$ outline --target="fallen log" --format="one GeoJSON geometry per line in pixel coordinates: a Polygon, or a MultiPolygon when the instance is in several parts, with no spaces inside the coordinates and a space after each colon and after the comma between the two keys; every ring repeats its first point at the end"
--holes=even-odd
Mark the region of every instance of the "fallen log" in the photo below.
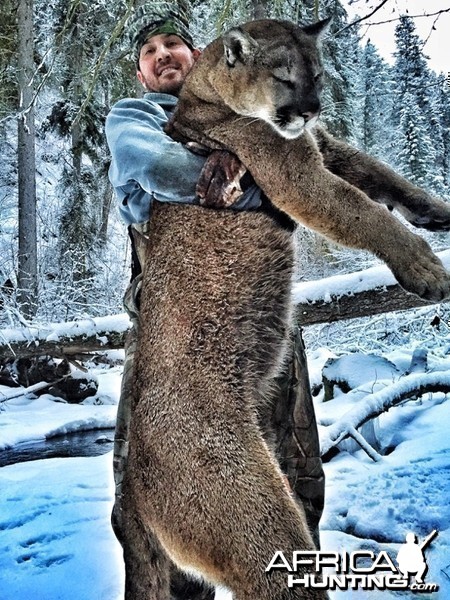
{"type": "Polygon", "coordinates": [[[14,329],[8,329],[0,330],[0,359],[46,355],[57,357],[65,357],[78,356],[82,354],[123,348],[125,335],[131,325],[127,314],[120,314],[107,317],[102,317],[49,325],[14,329]]]}
{"type": "Polygon", "coordinates": [[[428,306],[433,304],[405,291],[397,284],[385,287],[341,296],[331,295],[327,301],[320,300],[314,303],[303,302],[296,305],[296,322],[303,327],[313,325],[376,315],[396,311],[428,306]]]}
{"type": "MultiPolygon", "coordinates": [[[[369,316],[394,311],[426,306],[432,304],[402,290],[386,266],[381,265],[358,272],[326,278],[321,280],[296,283],[293,290],[293,300],[296,305],[297,323],[302,327],[316,324],[369,316]]],[[[114,315],[65,323],[16,329],[0,330],[0,358],[9,358],[44,355],[59,357],[66,357],[123,348],[126,334],[131,324],[126,314],[114,315]]],[[[450,270],[450,250],[438,254],[446,267],[450,270]]]]}
{"type": "MultiPolygon", "coordinates": [[[[387,267],[382,264],[359,272],[335,276],[316,281],[301,282],[294,285],[293,294],[293,299],[296,306],[296,316],[298,324],[302,327],[315,324],[336,322],[342,320],[364,317],[396,311],[420,307],[429,306],[433,304],[403,290],[387,267]]],[[[446,267],[450,271],[450,249],[437,254],[446,267]]]]}

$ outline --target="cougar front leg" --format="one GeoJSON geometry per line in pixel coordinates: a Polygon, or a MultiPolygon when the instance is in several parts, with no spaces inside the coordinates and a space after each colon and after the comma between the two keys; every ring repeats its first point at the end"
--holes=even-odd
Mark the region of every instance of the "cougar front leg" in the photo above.
{"type": "Polygon", "coordinates": [[[301,180],[295,188],[298,193],[294,193],[287,201],[285,197],[270,197],[274,204],[304,224],[340,244],[351,247],[368,250],[384,261],[391,270],[397,280],[404,289],[432,302],[439,302],[450,296],[450,275],[425,240],[410,231],[388,211],[383,207],[371,201],[366,195],[324,169],[313,174],[309,173],[306,185],[302,185],[301,180]]]}
{"type": "Polygon", "coordinates": [[[318,127],[314,129],[314,135],[322,155],[325,167],[335,174],[363,191],[374,201],[385,204],[391,208],[398,210],[412,225],[434,231],[450,230],[450,204],[432,196],[396,173],[385,164],[371,156],[341,141],[336,140],[322,128],[318,127]]]}
{"type": "Polygon", "coordinates": [[[398,281],[406,290],[430,301],[439,302],[450,296],[450,276],[424,239],[412,233],[386,209],[373,201],[365,194],[324,167],[321,155],[313,138],[306,133],[294,140],[281,139],[265,122],[256,121],[247,125],[246,137],[250,136],[248,129],[252,130],[252,137],[258,142],[250,146],[238,132],[242,125],[235,121],[225,127],[217,126],[212,132],[215,139],[222,139],[231,151],[237,154],[275,206],[299,222],[340,244],[351,247],[368,250],[383,260],[391,270],[398,281]]]}

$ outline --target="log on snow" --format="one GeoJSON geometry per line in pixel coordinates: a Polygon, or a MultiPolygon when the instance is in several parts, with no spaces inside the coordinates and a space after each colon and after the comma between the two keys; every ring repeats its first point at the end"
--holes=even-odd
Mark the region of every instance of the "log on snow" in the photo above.
{"type": "Polygon", "coordinates": [[[82,354],[123,348],[126,334],[131,324],[126,314],[103,317],[88,319],[65,323],[9,330],[0,330],[0,359],[49,355],[56,357],[65,357],[78,356],[82,354]]]}
{"type": "Polygon", "coordinates": [[[326,302],[322,299],[313,303],[304,302],[296,304],[296,321],[301,327],[324,323],[328,323],[357,318],[420,307],[429,306],[433,304],[403,290],[399,284],[386,287],[344,295],[330,295],[326,302]]]}
{"type": "MultiPolygon", "coordinates": [[[[294,285],[293,300],[296,305],[296,317],[298,325],[303,327],[315,324],[335,322],[341,320],[371,316],[388,312],[427,306],[433,304],[403,290],[395,281],[394,277],[385,266],[378,266],[362,271],[340,276],[336,276],[316,281],[298,283],[294,285]]],[[[0,358],[9,358],[44,355],[48,354],[56,357],[80,355],[87,353],[123,348],[127,331],[130,326],[129,318],[124,314],[78,321],[41,328],[27,328],[17,329],[11,335],[11,330],[0,330],[0,358]]],[[[447,267],[450,268],[450,250],[438,254],[447,267]]]]}

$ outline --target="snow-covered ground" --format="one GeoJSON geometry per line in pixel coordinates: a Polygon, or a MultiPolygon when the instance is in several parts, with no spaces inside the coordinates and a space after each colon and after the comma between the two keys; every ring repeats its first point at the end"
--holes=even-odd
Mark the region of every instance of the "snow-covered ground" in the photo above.
{"type": "MultiPolygon", "coordinates": [[[[390,451],[375,463],[362,450],[341,453],[326,464],[327,498],[321,534],[323,551],[349,552],[362,549],[377,553],[386,549],[394,559],[408,531],[414,532],[421,541],[436,528],[438,535],[424,553],[430,568],[425,581],[439,584],[440,590],[431,594],[415,594],[409,591],[348,591],[331,593],[333,598],[358,599],[428,598],[444,600],[450,598],[450,413],[444,393],[435,393],[391,409],[377,420],[374,434],[382,448],[390,451]]],[[[109,521],[113,495],[112,474],[112,456],[110,452],[104,455],[90,458],[64,458],[40,460],[0,468],[0,600],[118,600],[122,597],[123,573],[120,548],[111,530],[109,521]]],[[[87,404],[77,406],[61,403],[46,395],[37,400],[22,397],[0,404],[0,449],[28,440],[41,439],[69,431],[112,426],[120,383],[120,370],[97,369],[96,375],[100,384],[98,395],[87,404]]],[[[340,394],[331,402],[317,404],[321,435],[326,438],[326,426],[351,409],[355,402],[364,402],[364,396],[375,391],[373,381],[364,392],[364,377],[360,377],[362,383],[358,393],[340,394]]],[[[328,352],[315,352],[310,362],[312,380],[316,379],[328,352]]],[[[388,358],[403,372],[412,353],[397,351],[388,358]]],[[[450,361],[444,356],[434,356],[430,362],[434,371],[449,371],[450,361]]],[[[367,367],[362,358],[354,358],[354,373],[362,374],[367,367]]],[[[376,384],[377,389],[396,383],[380,379],[376,384]]],[[[225,592],[217,592],[217,599],[229,598],[225,592]]]]}

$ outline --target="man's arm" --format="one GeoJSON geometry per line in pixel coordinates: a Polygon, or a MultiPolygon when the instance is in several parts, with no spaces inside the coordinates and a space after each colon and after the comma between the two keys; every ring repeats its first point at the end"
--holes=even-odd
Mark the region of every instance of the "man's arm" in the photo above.
{"type": "Polygon", "coordinates": [[[413,225],[431,230],[450,230],[450,204],[432,196],[403,178],[382,162],[355,148],[341,141],[335,139],[322,128],[318,127],[313,131],[324,161],[324,165],[328,170],[350,183],[364,192],[374,201],[385,204],[392,209],[396,209],[413,225]]]}
{"type": "Polygon", "coordinates": [[[149,219],[152,199],[164,202],[197,203],[199,197],[201,205],[218,208],[231,207],[237,210],[246,210],[256,208],[261,205],[260,192],[255,185],[243,192],[240,187],[240,179],[245,169],[235,156],[229,153],[213,153],[207,158],[191,151],[184,145],[171,139],[163,130],[168,118],[161,106],[144,99],[127,99],[119,102],[113,107],[106,121],[106,134],[112,157],[109,175],[121,203],[120,210],[125,221],[130,224],[143,222],[149,219]]]}
{"type": "Polygon", "coordinates": [[[161,201],[191,203],[196,201],[196,184],[206,158],[193,154],[181,144],[172,140],[163,130],[167,117],[162,108],[155,103],[140,99],[126,99],[117,103],[112,109],[106,121],[106,134],[112,158],[109,174],[112,183],[117,192],[122,203],[121,210],[123,217],[129,222],[141,222],[148,219],[152,198],[161,201]]]}

